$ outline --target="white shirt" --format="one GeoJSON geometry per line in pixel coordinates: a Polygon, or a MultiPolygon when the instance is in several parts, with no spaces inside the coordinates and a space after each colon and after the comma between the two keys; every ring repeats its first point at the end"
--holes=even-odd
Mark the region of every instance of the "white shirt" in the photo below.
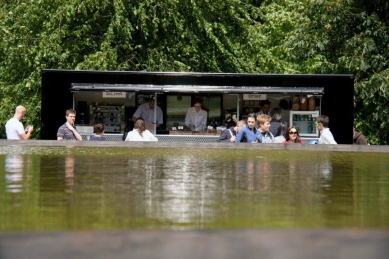
{"type": "Polygon", "coordinates": [[[197,114],[195,107],[192,107],[187,109],[185,120],[185,124],[188,126],[189,126],[191,122],[195,127],[194,130],[192,127],[192,130],[199,131],[201,131],[205,129],[207,124],[207,112],[204,110],[200,110],[197,114]]]}
{"type": "Polygon", "coordinates": [[[21,139],[20,135],[24,133],[25,130],[24,129],[23,125],[20,121],[15,118],[10,118],[12,119],[8,120],[5,126],[6,130],[7,139],[12,140],[21,140],[21,139]]]}
{"type": "Polygon", "coordinates": [[[319,133],[321,133],[320,136],[318,143],[321,144],[337,144],[337,142],[335,141],[333,136],[329,128],[325,128],[319,133]]]}
{"type": "Polygon", "coordinates": [[[132,131],[128,133],[126,138],[125,141],[158,141],[158,139],[148,130],[143,131],[142,136],[139,134],[138,129],[133,129],[132,131]]]}
{"type": "MultiPolygon", "coordinates": [[[[145,103],[145,104],[140,105],[136,111],[133,115],[133,117],[140,118],[141,118],[146,122],[154,122],[154,109],[152,109],[149,107],[149,103],[145,103]]],[[[156,108],[157,112],[156,120],[156,124],[163,124],[163,113],[160,107],[157,106],[156,108]]]]}

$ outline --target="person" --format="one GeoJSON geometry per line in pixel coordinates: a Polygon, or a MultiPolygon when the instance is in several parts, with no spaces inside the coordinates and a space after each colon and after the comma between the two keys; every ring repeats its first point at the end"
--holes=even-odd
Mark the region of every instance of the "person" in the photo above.
{"type": "Polygon", "coordinates": [[[226,128],[228,129],[232,127],[235,127],[237,124],[235,121],[231,120],[227,122],[226,128]]]}
{"type": "Polygon", "coordinates": [[[287,131],[287,135],[286,140],[282,143],[284,144],[295,143],[304,144],[303,140],[300,139],[300,137],[299,132],[297,127],[293,126],[290,126],[287,131]]]}
{"type": "Polygon", "coordinates": [[[271,118],[272,118],[270,122],[270,127],[269,131],[273,134],[274,137],[277,133],[277,131],[281,123],[282,116],[281,111],[281,109],[277,107],[275,107],[270,113],[271,118]]]}
{"type": "Polygon", "coordinates": [[[368,145],[367,141],[365,137],[362,133],[362,132],[357,129],[354,126],[353,128],[353,144],[360,145],[368,145]]]}
{"type": "Polygon", "coordinates": [[[104,141],[107,139],[103,136],[104,132],[104,124],[99,123],[94,126],[95,135],[90,137],[89,141],[104,141]]]}
{"type": "Polygon", "coordinates": [[[235,141],[235,143],[244,142],[251,143],[255,143],[262,142],[262,136],[255,126],[256,124],[256,114],[254,113],[249,113],[247,117],[247,126],[240,129],[237,134],[235,141]]]}
{"type": "Polygon", "coordinates": [[[158,141],[158,140],[150,131],[146,129],[146,125],[144,120],[142,118],[138,118],[135,123],[134,128],[133,130],[128,133],[126,138],[125,141],[158,141]]]}
{"type": "Polygon", "coordinates": [[[66,121],[63,125],[59,127],[57,134],[57,140],[75,140],[82,141],[82,137],[78,132],[76,126],[74,126],[74,124],[76,117],[76,111],[72,109],[68,109],[65,114],[66,121]]]}
{"type": "Polygon", "coordinates": [[[281,101],[280,99],[279,106],[281,110],[281,114],[284,121],[289,122],[290,114],[289,106],[289,102],[285,99],[282,99],[281,101]]]}
{"type": "Polygon", "coordinates": [[[9,119],[5,125],[7,138],[9,140],[27,140],[30,138],[34,128],[31,124],[25,128],[24,127],[22,123],[19,121],[21,120],[25,117],[26,113],[26,108],[20,105],[16,107],[15,112],[13,118],[9,119]]]}
{"type": "MultiPolygon", "coordinates": [[[[142,118],[145,122],[146,126],[146,128],[153,131],[154,129],[154,112],[155,102],[153,98],[150,98],[148,103],[143,103],[145,104],[140,105],[133,115],[131,120],[135,123],[136,122],[138,118],[142,118]]],[[[160,107],[156,106],[157,113],[156,116],[156,127],[158,127],[163,124],[163,113],[160,107]]]]}
{"type": "Polygon", "coordinates": [[[261,111],[259,111],[256,115],[264,114],[268,115],[270,111],[270,106],[271,104],[269,100],[267,98],[266,100],[262,100],[260,101],[260,105],[261,111]]]}
{"type": "Polygon", "coordinates": [[[228,128],[223,131],[222,132],[217,142],[231,142],[231,143],[235,142],[237,133],[238,133],[240,129],[246,127],[246,123],[244,120],[240,120],[235,126],[232,126],[228,128]]]}
{"type": "Polygon", "coordinates": [[[275,141],[273,142],[278,143],[282,143],[286,140],[287,136],[288,128],[288,124],[286,122],[282,121],[281,121],[274,138],[275,141]]]}
{"type": "Polygon", "coordinates": [[[328,127],[329,121],[329,117],[325,115],[321,115],[315,118],[315,124],[316,128],[320,131],[320,137],[318,141],[318,144],[337,144],[337,142],[335,141],[333,136],[329,128],[328,127]]]}
{"type": "Polygon", "coordinates": [[[260,114],[262,115],[257,116],[257,119],[258,129],[260,132],[262,136],[262,143],[273,143],[275,142],[273,134],[269,131],[271,118],[270,116],[265,114],[260,114]]]}
{"type": "Polygon", "coordinates": [[[185,120],[185,125],[189,127],[192,131],[203,131],[206,127],[207,123],[207,119],[208,113],[203,108],[202,104],[202,100],[199,98],[195,98],[194,101],[194,107],[188,108],[186,113],[185,120]]]}
{"type": "Polygon", "coordinates": [[[122,140],[125,141],[126,138],[128,133],[134,128],[134,121],[133,123],[132,118],[126,125],[124,129],[124,132],[122,136],[122,140]]]}

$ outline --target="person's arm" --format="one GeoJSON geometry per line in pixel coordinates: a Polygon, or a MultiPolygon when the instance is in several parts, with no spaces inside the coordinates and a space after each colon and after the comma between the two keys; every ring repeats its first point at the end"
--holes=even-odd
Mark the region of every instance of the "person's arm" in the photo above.
{"type": "Polygon", "coordinates": [[[157,107],[158,111],[157,109],[157,117],[156,126],[157,128],[161,125],[163,124],[163,113],[161,109],[162,108],[157,107]]]}
{"type": "Polygon", "coordinates": [[[205,110],[204,113],[201,123],[199,127],[202,128],[206,128],[207,126],[207,116],[208,114],[205,110]]]}
{"type": "Polygon", "coordinates": [[[185,125],[192,128],[193,126],[192,121],[191,123],[190,108],[188,108],[186,113],[185,120],[185,125]]]}
{"type": "Polygon", "coordinates": [[[72,131],[73,134],[78,141],[82,141],[82,137],[73,126],[68,123],[66,123],[66,125],[70,131],[72,131]]]}
{"type": "Polygon", "coordinates": [[[64,140],[64,137],[63,139],[64,133],[63,126],[62,126],[58,129],[57,136],[57,140],[64,140]]]}
{"type": "Polygon", "coordinates": [[[244,128],[240,130],[239,131],[236,137],[235,142],[236,143],[242,142],[241,141],[243,133],[245,130],[245,128],[244,128]]]}
{"type": "Polygon", "coordinates": [[[228,129],[225,129],[221,134],[217,141],[220,142],[228,142],[231,140],[227,137],[231,134],[228,131],[228,129]]]}
{"type": "Polygon", "coordinates": [[[22,134],[19,134],[20,138],[23,140],[28,140],[30,137],[33,130],[33,126],[28,126],[22,134]]]}
{"type": "Polygon", "coordinates": [[[157,139],[149,130],[144,131],[146,132],[142,132],[147,134],[147,138],[151,141],[158,141],[158,137],[157,139]]]}
{"type": "Polygon", "coordinates": [[[135,122],[136,122],[137,118],[139,118],[141,114],[142,108],[140,108],[144,106],[140,105],[135,112],[132,117],[132,121],[135,122]]]}

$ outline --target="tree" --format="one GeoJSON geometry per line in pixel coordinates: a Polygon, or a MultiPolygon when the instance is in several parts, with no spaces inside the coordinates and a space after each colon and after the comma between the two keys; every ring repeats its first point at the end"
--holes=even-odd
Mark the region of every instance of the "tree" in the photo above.
{"type": "Polygon", "coordinates": [[[17,105],[22,104],[26,106],[29,116],[26,123],[35,125],[34,138],[39,136],[39,128],[41,71],[43,68],[70,69],[168,71],[237,72],[261,72],[252,57],[258,50],[255,44],[259,34],[257,1],[245,1],[231,0],[227,2],[223,0],[208,1],[180,0],[166,0],[162,1],[150,0],[141,1],[127,0],[66,0],[38,0],[36,1],[10,1],[1,3],[1,28],[0,35],[3,40],[0,44],[0,71],[2,98],[0,108],[4,112],[0,115],[1,137],[5,137],[3,127],[17,105]]]}
{"type": "Polygon", "coordinates": [[[275,72],[280,73],[286,73],[293,71],[305,73],[355,74],[355,110],[354,114],[356,127],[362,130],[371,144],[389,144],[389,134],[387,130],[389,121],[387,106],[389,94],[388,90],[389,76],[388,66],[389,54],[388,50],[389,40],[388,20],[389,3],[381,0],[370,1],[366,0],[347,1],[331,0],[310,0],[292,1],[287,0],[271,2],[264,10],[267,28],[271,39],[270,46],[278,52],[272,52],[276,58],[283,58],[290,70],[280,67],[276,67],[275,72]]]}

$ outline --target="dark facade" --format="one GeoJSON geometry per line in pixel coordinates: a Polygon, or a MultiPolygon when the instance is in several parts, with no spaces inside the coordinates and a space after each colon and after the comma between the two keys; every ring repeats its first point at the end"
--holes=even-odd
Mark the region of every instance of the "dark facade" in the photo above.
{"type": "Polygon", "coordinates": [[[42,70],[42,82],[41,139],[45,140],[56,139],[57,128],[65,122],[65,111],[73,106],[73,97],[70,90],[72,83],[103,84],[136,84],[163,85],[220,86],[276,87],[295,88],[324,87],[324,93],[322,97],[321,113],[330,117],[330,128],[335,138],[339,144],[352,144],[353,110],[354,79],[353,75],[320,75],[316,74],[308,75],[288,75],[266,74],[235,74],[213,73],[193,73],[171,72],[136,72],[102,71],[58,70],[42,70]]]}

